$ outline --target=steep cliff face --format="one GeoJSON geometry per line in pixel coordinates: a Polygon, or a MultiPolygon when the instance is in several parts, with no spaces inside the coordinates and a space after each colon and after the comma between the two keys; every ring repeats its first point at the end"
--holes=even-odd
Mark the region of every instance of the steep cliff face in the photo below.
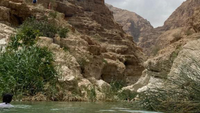
{"type": "MultiPolygon", "coordinates": [[[[155,29],[156,31],[156,37],[152,38],[150,38],[154,40],[149,40],[148,38],[147,42],[150,42],[154,45],[150,45],[149,48],[151,49],[145,48],[146,49],[152,53],[151,55],[161,54],[163,50],[161,49],[164,49],[171,45],[173,43],[181,40],[182,38],[186,37],[188,37],[184,35],[189,35],[194,33],[194,30],[190,29],[189,31],[188,27],[191,26],[187,23],[189,23],[189,21],[194,21],[190,19],[194,14],[195,16],[195,10],[199,7],[200,3],[200,1],[198,0],[188,0],[184,2],[170,15],[170,16],[165,22],[163,26],[155,29]]],[[[146,42],[144,41],[143,45],[145,45],[146,42]]],[[[194,22],[190,22],[192,23],[194,22]]]]}
{"type": "Polygon", "coordinates": [[[114,16],[114,20],[120,24],[125,32],[132,36],[133,36],[133,40],[137,43],[138,46],[142,48],[144,53],[148,56],[152,55],[156,52],[152,52],[152,49],[153,51],[155,47],[152,45],[155,45],[155,42],[156,38],[162,33],[158,30],[153,28],[154,27],[150,24],[151,23],[137,14],[136,13],[121,9],[114,7],[111,5],[107,4],[107,7],[112,11],[114,16]]]}
{"type": "Polygon", "coordinates": [[[200,35],[199,32],[200,23],[199,18],[200,10],[198,7],[199,1],[195,0],[188,0],[185,2],[174,12],[170,18],[174,18],[175,19],[170,19],[166,21],[166,25],[165,25],[157,30],[159,30],[163,32],[154,42],[159,50],[157,51],[157,55],[152,58],[148,59],[145,63],[145,72],[144,70],[142,76],[140,79],[137,83],[131,86],[124,88],[126,89],[127,88],[132,90],[143,91],[149,88],[154,88],[158,86],[162,88],[163,87],[165,87],[164,80],[165,82],[166,78],[173,77],[178,78],[182,76],[183,74],[188,76],[189,77],[194,78],[198,76],[199,70],[199,63],[198,65],[199,57],[198,50],[199,43],[198,45],[200,35]],[[180,10],[181,9],[187,12],[181,13],[183,12],[176,12],[180,10]],[[174,24],[170,22],[168,22],[172,20],[178,24],[174,24]],[[184,17],[185,15],[189,16],[185,18],[181,18],[181,16],[184,17]],[[167,28],[166,31],[162,31],[163,29],[161,28],[167,28]],[[186,10],[190,8],[190,11],[186,10]],[[166,26],[170,26],[171,27],[166,27],[166,26]],[[174,21],[176,20],[177,22],[174,21]]]}
{"type": "Polygon", "coordinates": [[[153,28],[149,21],[148,21],[137,14],[136,13],[121,9],[111,6],[113,5],[106,4],[106,5],[113,13],[113,14],[115,21],[119,23],[122,27],[125,32],[132,36],[133,36],[135,42],[139,42],[141,37],[146,36],[146,34],[153,32],[154,29],[153,28]]]}
{"type": "Polygon", "coordinates": [[[176,11],[174,11],[170,17],[166,20],[163,27],[162,26],[162,30],[167,30],[176,28],[185,26],[188,20],[191,16],[193,16],[195,9],[195,8],[199,7],[200,3],[200,1],[198,0],[188,0],[184,2],[184,4],[183,2],[181,6],[176,9],[176,11]]]}
{"type": "Polygon", "coordinates": [[[164,48],[165,47],[169,46],[170,42],[174,40],[178,40],[175,37],[182,33],[186,32],[189,33],[189,31],[183,31],[185,26],[186,28],[188,25],[188,19],[195,13],[195,9],[200,6],[200,1],[198,0],[187,0],[179,7],[173,13],[165,22],[164,26],[160,27],[154,29],[150,24],[150,23],[141,17],[134,13],[120,9],[110,6],[108,6],[113,13],[113,14],[115,18],[114,18],[118,23],[122,25],[123,29],[128,33],[133,36],[135,41],[136,41],[138,46],[142,48],[145,54],[149,56],[155,56],[158,52],[160,50],[164,48]],[[184,27],[182,28],[180,30],[180,27],[184,27]]]}
{"type": "Polygon", "coordinates": [[[29,17],[33,16],[37,19],[47,18],[50,22],[53,18],[48,16],[55,13],[54,10],[57,11],[54,22],[62,26],[70,28],[70,32],[67,38],[62,38],[56,37],[53,39],[49,39],[46,37],[40,37],[41,41],[37,45],[44,46],[48,46],[49,49],[53,51],[55,59],[55,63],[61,66],[59,70],[62,72],[61,76],[59,80],[65,89],[68,90],[84,87],[88,87],[90,85],[94,85],[100,88],[104,85],[111,82],[118,81],[124,81],[128,84],[132,84],[136,82],[139,78],[144,68],[142,64],[145,59],[144,55],[139,47],[133,42],[132,37],[127,35],[117,23],[112,20],[114,20],[112,14],[108,8],[104,5],[104,0],[56,0],[55,2],[51,2],[47,0],[40,0],[36,5],[29,4],[20,0],[2,0],[0,3],[0,15],[7,15],[0,18],[0,21],[6,24],[11,25],[20,25],[23,21],[29,17]],[[66,52],[61,48],[67,48],[68,52],[66,52]],[[50,5],[51,10],[47,9],[50,5]]]}
{"type": "Polygon", "coordinates": [[[187,27],[189,27],[193,25],[191,24],[195,22],[195,19],[197,22],[197,18],[196,20],[195,17],[198,18],[198,11],[197,11],[200,4],[200,1],[196,0],[187,0],[173,12],[171,16],[166,20],[164,26],[157,28],[156,27],[156,32],[160,34],[153,40],[150,42],[154,42],[156,46],[152,51],[156,51],[158,54],[160,49],[162,51],[163,48],[170,46],[170,44],[171,44],[184,38],[184,35],[191,35],[195,30],[193,29],[199,29],[197,28],[191,29],[187,27]],[[192,19],[193,17],[193,21],[192,19]]]}
{"type": "Polygon", "coordinates": [[[197,33],[200,32],[200,18],[199,20],[200,16],[200,7],[196,8],[196,9],[192,17],[191,17],[187,23],[189,31],[190,30],[192,30],[197,33]]]}
{"type": "Polygon", "coordinates": [[[180,38],[184,38],[184,35],[189,35],[193,33],[194,33],[194,29],[198,29],[199,28],[190,29],[189,31],[188,27],[194,22],[191,17],[195,16],[194,19],[193,17],[194,21],[196,16],[197,19],[197,13],[196,9],[199,7],[200,3],[200,1],[196,0],[188,0],[184,2],[183,2],[181,6],[179,6],[165,22],[164,26],[156,28],[155,29],[155,33],[154,31],[153,35],[148,35],[148,36],[143,38],[143,42],[142,40],[138,45],[143,48],[146,54],[151,56],[155,56],[156,54],[160,54],[162,50],[163,49],[171,45],[171,44],[182,39],[180,38]],[[196,11],[196,15],[195,13],[196,11]],[[190,25],[189,23],[190,21],[190,25]]]}
{"type": "MultiPolygon", "coordinates": [[[[99,53],[97,56],[102,56],[102,57],[107,63],[99,69],[97,79],[102,79],[106,81],[106,82],[110,82],[114,80],[120,80],[126,78],[127,83],[135,82],[138,80],[137,79],[140,75],[143,69],[143,68],[141,64],[144,58],[140,49],[136,47],[135,43],[131,40],[132,37],[127,36],[125,33],[117,23],[113,21],[113,17],[112,14],[109,9],[105,6],[104,2],[96,1],[78,1],[74,0],[76,1],[70,1],[66,3],[65,4],[66,6],[70,6],[68,11],[61,9],[64,7],[60,7],[65,3],[62,2],[58,2],[56,9],[58,11],[64,13],[66,18],[71,25],[81,33],[89,36],[89,39],[93,41],[98,43],[100,48],[99,53]],[[75,5],[77,7],[77,11],[73,13],[75,5]]],[[[88,67],[85,67],[85,71],[84,76],[87,77],[93,76],[93,74],[89,72],[93,70],[94,69],[89,68],[89,64],[88,67]]],[[[93,46],[92,44],[90,48],[90,51],[95,51],[93,46]]],[[[92,61],[90,62],[92,65],[96,65],[96,63],[92,61]]]]}

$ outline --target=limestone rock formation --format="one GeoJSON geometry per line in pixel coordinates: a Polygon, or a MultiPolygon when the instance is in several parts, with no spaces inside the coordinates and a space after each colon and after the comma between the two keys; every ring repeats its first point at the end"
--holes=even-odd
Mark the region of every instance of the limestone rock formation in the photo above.
{"type": "Polygon", "coordinates": [[[4,24],[0,23],[0,48],[4,47],[3,48],[6,46],[6,45],[8,41],[9,37],[15,33],[15,29],[14,29],[11,27],[4,24]]]}
{"type": "Polygon", "coordinates": [[[71,1],[64,3],[59,1],[56,8],[57,11],[64,13],[70,24],[75,28],[81,33],[90,36],[86,38],[82,37],[91,47],[89,48],[90,52],[95,52],[90,48],[96,48],[100,52],[94,57],[97,59],[102,59],[106,62],[103,67],[102,63],[91,60],[87,63],[91,65],[89,65],[84,68],[85,73],[84,74],[85,77],[89,77],[95,73],[97,74],[96,78],[105,80],[106,82],[110,82],[114,80],[120,80],[123,78],[129,77],[127,83],[135,82],[140,75],[143,69],[142,62],[145,58],[139,48],[137,48],[135,43],[130,39],[116,22],[114,22],[112,14],[109,10],[105,5],[104,2],[86,1],[78,1],[71,1]],[[90,72],[95,69],[88,70],[90,66],[97,65],[97,64],[101,67],[92,74],[90,72]],[[60,9],[59,5],[64,5],[67,7],[69,4],[68,11],[60,9]],[[90,44],[89,40],[93,41],[98,45],[90,44]],[[76,5],[76,11],[74,9],[76,5]]]}
{"type": "Polygon", "coordinates": [[[152,45],[155,45],[155,42],[156,38],[162,33],[158,30],[153,28],[154,27],[150,24],[151,23],[137,14],[136,13],[121,9],[112,6],[108,4],[107,3],[107,7],[113,12],[114,20],[120,24],[125,32],[132,36],[134,41],[136,42],[138,46],[142,48],[144,53],[148,56],[150,56],[154,54],[153,50],[155,50],[155,47],[152,45]]]}
{"type": "MultiPolygon", "coordinates": [[[[183,2],[181,6],[179,6],[165,22],[164,26],[156,28],[155,31],[156,31],[154,36],[150,36],[150,38],[147,38],[146,41],[141,41],[144,42],[140,44],[145,45],[143,46],[142,47],[139,43],[140,47],[141,47],[155,55],[161,50],[162,52],[162,49],[168,46],[170,46],[170,44],[179,40],[184,37],[182,36],[185,35],[189,35],[193,33],[194,33],[195,30],[198,29],[198,16],[196,15],[200,15],[198,13],[198,8],[200,4],[200,1],[198,0],[188,0],[184,2],[183,2]],[[147,49],[145,46],[148,45],[146,42],[151,43],[147,49]],[[196,22],[196,23],[193,22],[197,21],[196,22]],[[191,27],[193,29],[190,29],[191,27]],[[194,24],[196,25],[191,25],[194,24]],[[188,28],[189,26],[190,28],[188,28]]],[[[151,55],[152,57],[152,54],[151,55]]]]}
{"type": "Polygon", "coordinates": [[[176,9],[172,14],[165,22],[164,26],[157,28],[156,27],[156,32],[159,33],[159,36],[150,42],[154,42],[156,46],[157,47],[153,50],[151,51],[155,51],[158,47],[160,51],[162,49],[179,40],[182,38],[184,38],[184,35],[192,35],[190,34],[194,33],[195,29],[198,29],[198,8],[200,4],[200,1],[198,0],[188,0],[184,2],[183,2],[181,6],[176,9]],[[196,25],[191,25],[194,24],[196,25]],[[189,29],[192,28],[194,29],[189,29]],[[189,27],[191,28],[188,28],[189,27]]]}
{"type": "MultiPolygon", "coordinates": [[[[199,20],[200,16],[200,7],[196,8],[196,9],[193,15],[189,20],[187,23],[188,26],[189,24],[189,29],[191,29],[195,32],[198,33],[196,32],[200,32],[200,18],[199,20]]],[[[189,31],[188,33],[190,33],[189,31]]]]}
{"type": "MultiPolygon", "coordinates": [[[[0,0],[0,15],[2,15],[0,21],[8,25],[12,25],[19,26],[23,21],[29,17],[34,17],[37,19],[47,18],[47,20],[52,22],[52,17],[49,17],[50,13],[57,11],[57,14],[53,22],[64,27],[67,27],[71,30],[66,38],[61,38],[57,36],[52,39],[45,37],[39,37],[40,41],[39,40],[38,45],[43,46],[47,46],[54,54],[55,60],[55,64],[58,65],[58,69],[61,73],[59,79],[60,84],[65,90],[59,92],[56,96],[56,100],[79,100],[80,98],[75,98],[69,97],[70,93],[75,90],[80,92],[84,95],[87,95],[86,89],[93,86],[97,87],[96,92],[100,92],[98,94],[99,99],[103,97],[103,94],[100,94],[102,87],[109,87],[109,83],[116,81],[124,81],[128,84],[132,84],[136,82],[139,78],[144,68],[142,63],[146,59],[140,48],[133,42],[132,37],[127,35],[117,23],[113,21],[113,16],[109,9],[105,5],[103,0],[57,0],[54,2],[47,0],[42,0],[38,1],[38,4],[33,5],[20,0],[0,0]],[[51,9],[47,9],[47,7],[51,2],[51,9]],[[66,95],[65,89],[68,91],[66,95]]],[[[29,100],[34,100],[34,97],[29,100]]]]}
{"type": "Polygon", "coordinates": [[[192,15],[193,17],[194,11],[195,13],[195,8],[199,7],[200,3],[200,1],[198,0],[188,0],[184,2],[181,6],[176,9],[176,11],[174,11],[170,17],[166,20],[163,27],[161,28],[166,31],[167,30],[176,28],[185,26],[188,20],[192,15]]]}
{"type": "MultiPolygon", "coordinates": [[[[175,35],[177,35],[177,36],[182,33],[187,32],[187,34],[190,34],[190,31],[186,31],[180,30],[180,27],[187,27],[188,25],[188,19],[194,15],[195,11],[195,9],[199,7],[200,3],[200,1],[198,0],[187,0],[179,7],[173,13],[165,22],[164,26],[160,27],[154,29],[150,24],[150,23],[142,18],[136,14],[135,13],[120,9],[108,5],[108,6],[112,12],[113,11],[114,18],[118,23],[122,25],[122,26],[125,31],[133,36],[135,41],[136,41],[138,46],[142,48],[145,54],[150,57],[155,56],[158,52],[160,50],[170,45],[168,44],[173,40],[175,35]],[[130,26],[133,25],[133,27],[130,26]],[[178,31],[176,30],[179,29],[178,31]]],[[[197,29],[199,28],[195,28],[193,29],[197,29]]]]}
{"type": "MultiPolygon", "coordinates": [[[[156,44],[159,49],[156,56],[147,60],[145,63],[145,72],[144,70],[142,76],[140,79],[136,84],[123,88],[126,89],[130,89],[136,91],[143,91],[149,88],[161,87],[165,87],[164,82],[165,84],[165,80],[171,77],[175,77],[173,78],[178,79],[183,76],[181,75],[186,75],[192,78],[198,77],[199,69],[199,63],[198,65],[199,57],[199,47],[199,36],[200,38],[199,29],[199,13],[200,9],[195,5],[194,5],[192,13],[194,14],[189,17],[187,17],[187,22],[180,26],[172,27],[171,26],[169,30],[163,32],[155,41],[156,44]]],[[[184,6],[190,6],[187,4],[190,4],[194,2],[199,3],[199,1],[191,0],[187,0],[184,4],[177,9],[179,9],[184,6]]],[[[183,21],[185,21],[185,18],[183,18],[183,21]]],[[[189,14],[185,14],[183,15],[187,15],[189,14]]],[[[176,14],[179,15],[181,14],[176,14]]],[[[177,20],[180,21],[182,20],[177,20]]],[[[166,26],[165,24],[164,27],[166,26]]]]}

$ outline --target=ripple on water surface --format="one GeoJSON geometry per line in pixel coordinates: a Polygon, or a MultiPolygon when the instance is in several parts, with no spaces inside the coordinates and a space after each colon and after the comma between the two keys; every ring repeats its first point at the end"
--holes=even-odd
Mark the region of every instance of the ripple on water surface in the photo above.
{"type": "MultiPolygon", "coordinates": [[[[134,110],[133,108],[125,106],[128,104],[126,103],[98,103],[80,102],[14,102],[13,104],[15,107],[11,109],[0,109],[0,113],[157,113],[159,112],[154,112],[142,111],[134,110]]],[[[131,106],[130,104],[129,106],[131,106]]]]}

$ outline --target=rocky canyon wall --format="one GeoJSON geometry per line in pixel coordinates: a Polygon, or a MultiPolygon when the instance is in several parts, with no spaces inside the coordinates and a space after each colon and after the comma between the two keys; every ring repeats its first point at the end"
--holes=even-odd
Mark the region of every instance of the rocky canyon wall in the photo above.
{"type": "Polygon", "coordinates": [[[153,57],[148,59],[145,63],[145,69],[143,72],[142,76],[139,81],[135,84],[131,86],[124,88],[126,89],[130,89],[136,91],[142,91],[146,90],[150,88],[154,88],[158,87],[163,88],[168,86],[165,86],[165,81],[170,77],[180,78],[183,74],[193,78],[198,77],[199,69],[198,71],[199,66],[198,62],[199,58],[198,56],[199,56],[197,51],[199,51],[198,46],[199,46],[198,42],[200,37],[199,30],[199,4],[200,4],[198,0],[188,0],[182,4],[169,18],[165,23],[164,27],[158,28],[156,29],[163,32],[154,40],[154,41],[158,49],[157,54],[153,57]]]}
{"type": "MultiPolygon", "coordinates": [[[[55,0],[53,3],[48,0],[40,0],[37,4],[33,4],[22,0],[0,0],[0,15],[2,15],[0,18],[0,22],[9,25],[18,27],[23,21],[30,17],[33,17],[40,20],[45,17],[48,21],[52,21],[64,27],[68,27],[70,31],[67,38],[54,37],[53,39],[46,37],[39,37],[40,41],[38,43],[39,46],[47,46],[54,54],[55,60],[55,64],[57,64],[59,69],[58,69],[61,73],[59,80],[64,89],[70,91],[74,89],[80,90],[82,86],[87,87],[90,85],[94,85],[98,87],[97,91],[101,91],[101,87],[104,85],[109,86],[108,82],[109,83],[116,81],[124,81],[126,85],[135,83],[140,77],[144,69],[143,65],[143,61],[146,59],[145,56],[139,47],[133,42],[132,37],[126,34],[119,25],[115,22],[111,12],[105,5],[104,0],[55,0]],[[56,12],[56,17],[52,19],[49,15],[56,12]],[[63,50],[67,48],[67,52],[63,50]],[[51,3],[50,7],[47,6],[51,3]]],[[[65,91],[60,91],[57,95],[62,100],[69,99],[69,97],[63,97],[65,91]]]]}

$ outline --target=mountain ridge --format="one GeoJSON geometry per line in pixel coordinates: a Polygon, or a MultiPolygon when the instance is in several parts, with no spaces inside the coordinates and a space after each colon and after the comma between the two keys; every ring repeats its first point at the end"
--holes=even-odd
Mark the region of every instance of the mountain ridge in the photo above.
{"type": "Polygon", "coordinates": [[[112,6],[113,5],[106,4],[106,5],[113,13],[114,18],[116,22],[117,22],[122,26],[123,30],[129,34],[130,35],[134,37],[134,41],[137,42],[139,42],[141,36],[142,37],[145,33],[146,32],[151,32],[153,29],[153,27],[148,20],[143,18],[139,15],[133,12],[126,10],[117,8],[112,6]]]}

